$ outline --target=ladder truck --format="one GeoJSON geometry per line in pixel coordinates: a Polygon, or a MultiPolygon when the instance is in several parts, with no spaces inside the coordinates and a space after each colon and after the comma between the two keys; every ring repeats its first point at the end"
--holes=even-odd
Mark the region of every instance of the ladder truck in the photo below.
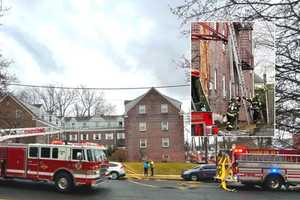
{"type": "MultiPolygon", "coordinates": [[[[300,184],[300,151],[295,149],[284,149],[262,148],[249,148],[240,146],[234,148],[229,154],[225,155],[220,159],[223,163],[219,162],[217,179],[223,179],[223,183],[231,181],[239,182],[239,183],[250,186],[257,185],[261,186],[269,190],[279,190],[283,185],[287,188],[290,186],[294,186],[300,184]]],[[[226,187],[223,189],[228,189],[226,187]]]]}
{"type": "Polygon", "coordinates": [[[36,181],[44,181],[54,183],[57,190],[61,192],[66,192],[71,190],[76,186],[82,185],[93,186],[97,185],[105,181],[108,177],[107,169],[109,165],[108,161],[104,152],[105,148],[96,144],[87,143],[67,144],[61,141],[56,141],[51,144],[22,144],[4,143],[0,144],[0,179],[22,179],[36,181]]]}

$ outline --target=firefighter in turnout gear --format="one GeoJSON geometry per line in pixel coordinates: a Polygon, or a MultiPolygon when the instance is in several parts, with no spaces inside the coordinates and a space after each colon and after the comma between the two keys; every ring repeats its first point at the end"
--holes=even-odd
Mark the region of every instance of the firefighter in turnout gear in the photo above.
{"type": "Polygon", "coordinates": [[[262,102],[261,102],[259,94],[255,94],[255,95],[252,99],[250,98],[243,98],[251,104],[250,110],[253,112],[251,112],[252,114],[252,119],[254,123],[257,123],[259,119],[263,120],[262,111],[262,102]]]}
{"type": "Polygon", "coordinates": [[[226,115],[227,119],[226,129],[229,131],[237,128],[238,121],[239,115],[240,101],[240,97],[236,97],[236,98],[231,99],[228,105],[227,111],[226,115]]]}
{"type": "Polygon", "coordinates": [[[217,164],[217,170],[215,179],[219,180],[220,182],[220,187],[226,191],[235,191],[233,190],[228,188],[227,185],[227,181],[233,181],[234,179],[231,164],[230,153],[223,152],[219,152],[217,164]]]}

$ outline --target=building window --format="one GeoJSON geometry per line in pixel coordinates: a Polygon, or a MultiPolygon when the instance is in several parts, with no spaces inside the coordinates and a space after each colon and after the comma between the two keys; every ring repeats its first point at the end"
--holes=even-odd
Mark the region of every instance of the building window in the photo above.
{"type": "Polygon", "coordinates": [[[168,104],[161,104],[161,113],[168,113],[168,104]]]}
{"type": "Polygon", "coordinates": [[[87,126],[86,122],[83,123],[83,128],[86,128],[87,126]]]}
{"type": "Polygon", "coordinates": [[[147,127],[146,126],[146,122],[139,122],[139,131],[146,131],[147,127]]]}
{"type": "Polygon", "coordinates": [[[93,134],[93,140],[101,140],[101,134],[97,133],[99,134],[93,134]]]}
{"type": "Polygon", "coordinates": [[[74,135],[70,134],[69,137],[69,141],[77,141],[77,134],[74,135]]]}
{"type": "Polygon", "coordinates": [[[75,123],[72,123],[72,128],[76,127],[75,126],[75,123]]]}
{"type": "Polygon", "coordinates": [[[105,139],[108,140],[113,140],[113,133],[109,133],[105,134],[105,139]]]}
{"type": "Polygon", "coordinates": [[[49,118],[49,122],[52,122],[52,116],[50,114],[49,118]]]}
{"type": "Polygon", "coordinates": [[[119,121],[119,127],[122,127],[123,126],[123,122],[121,121],[119,121]]]}
{"type": "Polygon", "coordinates": [[[161,130],[166,131],[168,130],[168,121],[162,121],[161,124],[161,130]]]}
{"type": "Polygon", "coordinates": [[[140,139],[140,148],[147,148],[147,139],[140,139]]]}
{"type": "Polygon", "coordinates": [[[117,133],[117,139],[125,139],[125,133],[117,133]]]}
{"type": "Polygon", "coordinates": [[[89,139],[89,135],[87,134],[81,134],[81,140],[88,140],[89,139]]]}
{"type": "Polygon", "coordinates": [[[169,138],[162,138],[162,147],[169,147],[169,138]]]}
{"type": "Polygon", "coordinates": [[[223,75],[222,78],[222,90],[223,92],[222,93],[224,98],[226,98],[226,82],[225,75],[223,75]]]}
{"type": "Polygon", "coordinates": [[[145,114],[146,112],[146,106],[144,105],[139,105],[139,114],[145,114]]]}

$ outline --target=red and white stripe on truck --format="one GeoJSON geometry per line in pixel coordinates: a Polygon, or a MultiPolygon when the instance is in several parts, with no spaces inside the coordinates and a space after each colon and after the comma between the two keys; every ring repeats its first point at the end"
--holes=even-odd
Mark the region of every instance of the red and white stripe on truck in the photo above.
{"type": "Polygon", "coordinates": [[[74,186],[81,185],[96,185],[106,180],[107,176],[108,161],[104,152],[104,148],[96,145],[86,144],[72,144],[68,145],[60,144],[1,144],[0,149],[0,176],[4,178],[16,178],[27,179],[37,181],[43,181],[54,182],[57,189],[58,190],[63,192],[71,190],[74,186]]]}

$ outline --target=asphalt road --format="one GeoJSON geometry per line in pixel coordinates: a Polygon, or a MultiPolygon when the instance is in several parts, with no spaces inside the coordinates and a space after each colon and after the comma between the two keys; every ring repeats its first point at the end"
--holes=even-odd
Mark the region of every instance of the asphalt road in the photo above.
{"type": "Polygon", "coordinates": [[[81,187],[72,192],[67,194],[63,194],[56,192],[53,185],[44,183],[37,183],[26,181],[0,181],[0,200],[15,200],[19,199],[26,200],[34,200],[38,199],[49,200],[58,200],[62,199],[67,200],[85,199],[110,200],[151,200],[155,199],[174,200],[181,200],[185,199],[198,200],[215,200],[219,199],[226,200],[280,200],[298,200],[300,196],[300,189],[285,191],[273,192],[265,191],[259,188],[248,189],[244,187],[236,187],[237,191],[235,192],[227,192],[222,190],[214,183],[206,183],[202,182],[198,183],[171,181],[155,181],[145,180],[141,181],[122,180],[118,181],[111,181],[91,190],[87,188],[81,187]]]}

